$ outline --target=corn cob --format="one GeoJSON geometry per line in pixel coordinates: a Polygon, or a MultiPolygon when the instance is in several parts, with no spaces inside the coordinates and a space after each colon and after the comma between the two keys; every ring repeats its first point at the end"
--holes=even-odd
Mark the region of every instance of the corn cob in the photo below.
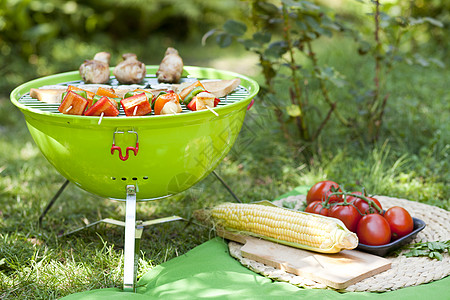
{"type": "Polygon", "coordinates": [[[227,230],[255,236],[290,246],[323,253],[336,253],[342,250],[356,248],[358,241],[356,234],[348,230],[340,220],[320,215],[286,209],[285,208],[255,204],[242,204],[226,203],[215,207],[211,211],[211,215],[217,226],[222,227],[227,230]]]}

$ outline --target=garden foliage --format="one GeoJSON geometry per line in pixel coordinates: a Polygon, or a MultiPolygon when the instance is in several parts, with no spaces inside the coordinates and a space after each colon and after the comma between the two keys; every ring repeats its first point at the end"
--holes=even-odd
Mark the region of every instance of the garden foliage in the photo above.
{"type": "Polygon", "coordinates": [[[343,126],[348,128],[365,140],[373,142],[378,140],[389,95],[386,85],[390,72],[397,62],[402,61],[427,66],[432,62],[444,67],[443,63],[435,57],[427,58],[423,57],[417,47],[417,40],[413,36],[424,29],[420,25],[428,24],[440,28],[444,26],[442,22],[429,16],[423,17],[413,16],[414,3],[409,3],[406,8],[401,2],[384,4],[379,1],[359,1],[368,7],[367,20],[360,21],[340,16],[336,10],[305,0],[296,1],[290,0],[271,1],[267,0],[249,0],[250,8],[247,22],[228,20],[220,30],[213,29],[206,34],[204,39],[216,34],[216,42],[222,47],[228,47],[235,41],[243,45],[245,49],[258,55],[261,69],[265,80],[260,98],[272,109],[286,139],[292,144],[297,137],[303,142],[315,141],[332,116],[336,118],[343,126]],[[320,47],[320,39],[331,38],[336,35],[340,38],[348,35],[357,43],[355,54],[370,56],[367,63],[373,63],[373,71],[365,78],[361,78],[362,85],[356,89],[349,82],[355,79],[347,77],[333,66],[321,64],[316,48],[320,47]],[[346,97],[351,97],[355,100],[350,104],[357,108],[357,114],[346,114],[346,103],[330,95],[332,87],[349,91],[346,97]],[[315,83],[321,94],[321,98],[309,99],[307,87],[315,83]],[[318,121],[312,122],[314,111],[321,111],[318,121]],[[289,129],[291,123],[296,129],[297,135],[292,134],[289,129]]]}

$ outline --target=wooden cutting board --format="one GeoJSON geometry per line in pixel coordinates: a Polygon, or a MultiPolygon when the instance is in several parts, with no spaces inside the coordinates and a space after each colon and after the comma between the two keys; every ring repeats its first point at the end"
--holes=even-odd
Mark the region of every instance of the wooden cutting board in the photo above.
{"type": "Polygon", "coordinates": [[[323,254],[291,247],[275,243],[265,240],[249,236],[245,236],[227,231],[218,230],[217,233],[224,238],[235,241],[244,245],[241,249],[241,256],[285,271],[294,274],[319,282],[336,289],[343,289],[364,279],[387,270],[391,268],[391,262],[384,258],[367,253],[354,250],[345,250],[335,254],[323,254]]]}

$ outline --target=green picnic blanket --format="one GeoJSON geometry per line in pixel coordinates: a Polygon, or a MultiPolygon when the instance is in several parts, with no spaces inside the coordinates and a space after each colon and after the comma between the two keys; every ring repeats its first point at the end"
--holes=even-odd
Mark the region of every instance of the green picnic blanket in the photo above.
{"type": "MultiPolygon", "coordinates": [[[[200,299],[204,298],[225,299],[296,299],[321,300],[328,299],[332,300],[341,299],[393,299],[397,300],[404,299],[412,300],[417,299],[450,299],[450,276],[435,282],[384,293],[354,292],[340,293],[333,290],[311,289],[305,289],[283,282],[274,282],[270,279],[255,273],[243,266],[236,260],[229,255],[227,243],[222,238],[215,238],[200,245],[183,255],[157,266],[144,275],[139,281],[136,293],[123,292],[120,288],[111,288],[94,290],[73,294],[62,298],[66,300],[91,299],[105,299],[109,300],[118,299],[200,299]]],[[[300,187],[281,197],[305,193],[305,187],[300,187]]]]}

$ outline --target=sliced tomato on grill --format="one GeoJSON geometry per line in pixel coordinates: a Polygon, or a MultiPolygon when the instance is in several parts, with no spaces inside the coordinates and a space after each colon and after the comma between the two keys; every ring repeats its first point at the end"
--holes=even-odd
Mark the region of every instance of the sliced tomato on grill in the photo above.
{"type": "Polygon", "coordinates": [[[220,99],[219,98],[215,98],[214,101],[214,107],[216,107],[220,101],[220,99]]]}
{"type": "Polygon", "coordinates": [[[86,108],[88,104],[88,100],[83,97],[80,95],[72,91],[69,91],[64,98],[58,109],[61,113],[65,114],[76,115],[82,115],[86,108]]]}
{"type": "Polygon", "coordinates": [[[141,116],[149,114],[152,110],[151,108],[151,104],[149,102],[145,93],[141,93],[127,98],[122,99],[120,102],[124,110],[124,111],[127,116],[141,116]]]}
{"type": "Polygon", "coordinates": [[[104,116],[115,116],[119,115],[119,112],[112,101],[114,101],[105,96],[104,96],[99,100],[84,113],[87,116],[99,116],[103,113],[104,116]]]}

